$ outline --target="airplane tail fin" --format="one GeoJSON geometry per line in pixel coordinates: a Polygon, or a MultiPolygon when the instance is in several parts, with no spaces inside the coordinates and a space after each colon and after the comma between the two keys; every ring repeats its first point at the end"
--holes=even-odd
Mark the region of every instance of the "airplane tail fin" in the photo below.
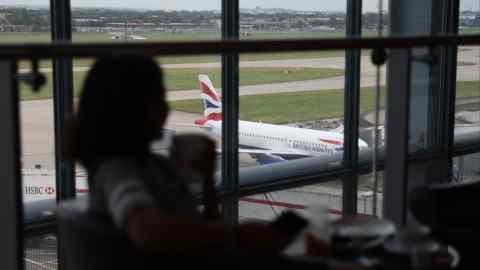
{"type": "Polygon", "coordinates": [[[221,121],[223,117],[222,116],[222,109],[221,100],[208,76],[203,74],[199,74],[198,79],[199,87],[201,91],[201,97],[203,105],[204,113],[205,118],[201,119],[195,121],[195,124],[200,125],[204,125],[208,120],[217,121],[221,121]]]}

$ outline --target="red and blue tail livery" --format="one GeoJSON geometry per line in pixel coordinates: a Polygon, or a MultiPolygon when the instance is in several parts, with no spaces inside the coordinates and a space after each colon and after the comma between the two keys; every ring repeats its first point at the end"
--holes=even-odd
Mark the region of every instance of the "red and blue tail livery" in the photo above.
{"type": "Polygon", "coordinates": [[[208,76],[202,74],[198,76],[199,87],[201,90],[201,97],[203,105],[204,113],[204,119],[195,120],[195,124],[203,126],[209,121],[222,121],[222,111],[221,100],[208,76]]]}

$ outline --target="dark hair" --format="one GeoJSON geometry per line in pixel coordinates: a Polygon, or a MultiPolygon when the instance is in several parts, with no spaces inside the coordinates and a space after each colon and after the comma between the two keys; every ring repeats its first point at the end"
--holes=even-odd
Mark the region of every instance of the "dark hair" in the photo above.
{"type": "Polygon", "coordinates": [[[157,63],[147,57],[131,57],[118,58],[104,58],[97,61],[88,74],[83,86],[77,112],[67,123],[67,138],[66,155],[71,159],[78,161],[89,170],[96,162],[113,157],[143,157],[149,152],[149,146],[152,140],[161,135],[160,128],[163,124],[168,113],[168,106],[166,102],[165,93],[161,71],[157,63]]]}

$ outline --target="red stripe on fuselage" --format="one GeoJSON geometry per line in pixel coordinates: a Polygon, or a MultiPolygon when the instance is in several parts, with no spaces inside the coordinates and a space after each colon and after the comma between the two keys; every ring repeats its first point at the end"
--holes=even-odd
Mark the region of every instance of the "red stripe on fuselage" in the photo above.
{"type": "Polygon", "coordinates": [[[344,142],[340,141],[325,139],[318,139],[321,141],[325,143],[337,145],[343,145],[343,143],[344,142]]]}

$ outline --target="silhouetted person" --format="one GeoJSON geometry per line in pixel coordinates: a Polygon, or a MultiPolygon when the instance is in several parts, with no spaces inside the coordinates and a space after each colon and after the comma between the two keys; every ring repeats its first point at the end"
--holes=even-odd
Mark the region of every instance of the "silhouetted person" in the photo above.
{"type": "Polygon", "coordinates": [[[177,161],[177,167],[185,166],[195,173],[180,174],[176,172],[170,160],[151,152],[150,145],[153,140],[161,138],[163,127],[169,111],[161,70],[152,59],[145,57],[125,57],[99,59],[87,75],[77,111],[69,123],[69,143],[67,147],[69,156],[83,165],[88,173],[91,210],[109,216],[117,228],[125,233],[134,246],[148,254],[178,255],[193,254],[218,255],[218,252],[234,240],[244,254],[261,255],[277,254],[291,239],[291,235],[282,233],[271,225],[251,222],[235,226],[229,226],[215,219],[219,215],[217,211],[215,197],[210,197],[209,205],[205,215],[209,220],[204,219],[197,209],[197,202],[188,187],[189,176],[196,175],[204,178],[208,192],[212,194],[215,153],[215,146],[208,138],[194,137],[184,137],[172,151],[173,160],[177,161]],[[204,159],[192,158],[197,162],[189,162],[190,156],[182,157],[181,145],[185,145],[190,139],[192,147],[186,155],[196,152],[203,155],[204,159]]]}

